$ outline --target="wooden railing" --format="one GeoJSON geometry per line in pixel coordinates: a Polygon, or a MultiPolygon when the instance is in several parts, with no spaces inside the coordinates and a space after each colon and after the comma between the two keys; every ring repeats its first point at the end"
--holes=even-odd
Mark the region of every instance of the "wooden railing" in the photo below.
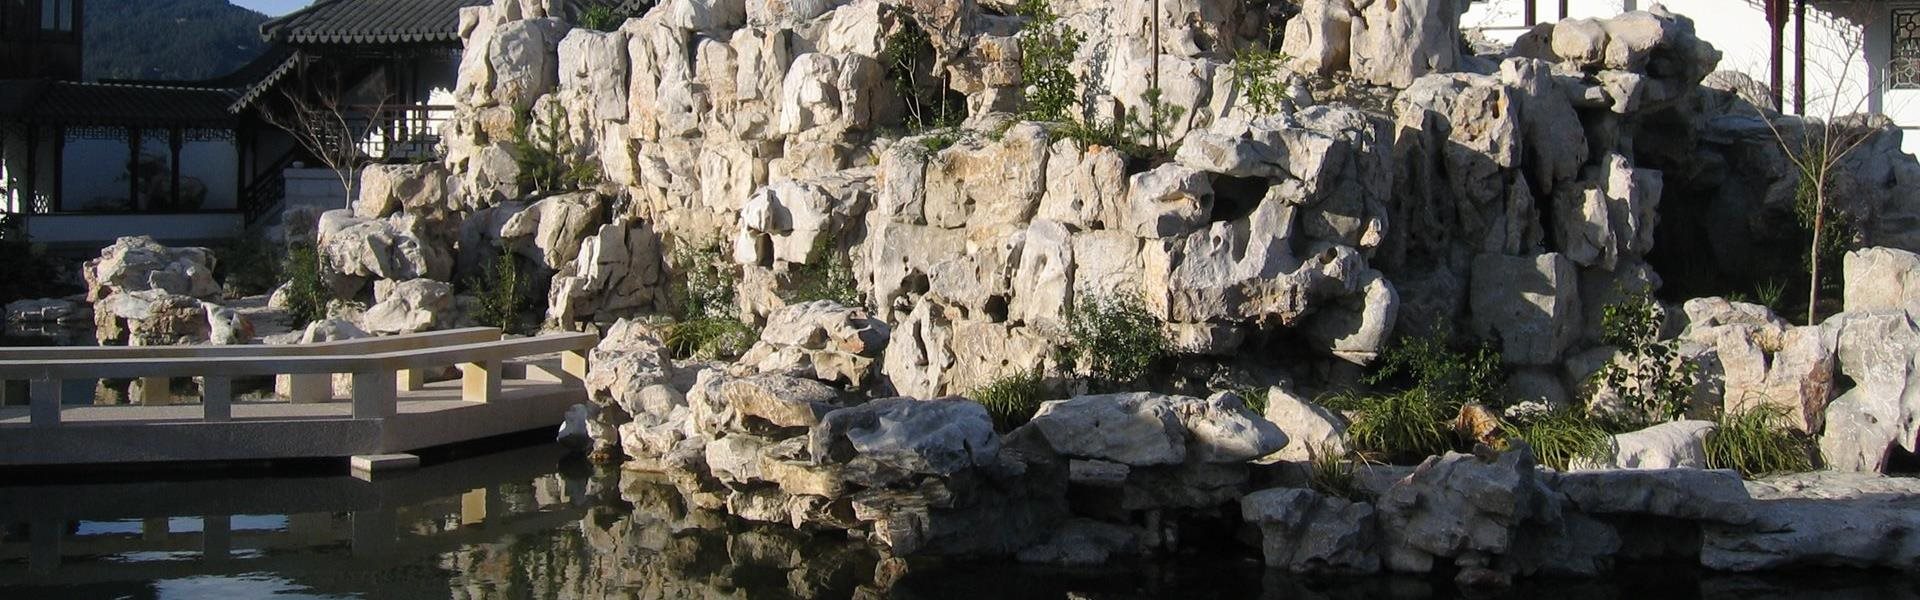
{"type": "Polygon", "coordinates": [[[502,364],[507,359],[555,353],[561,354],[561,384],[580,385],[587,367],[587,352],[598,340],[594,333],[569,333],[503,340],[499,329],[473,328],[419,334],[294,345],[0,348],[0,395],[8,387],[4,381],[29,381],[30,419],[32,427],[57,427],[68,382],[130,377],[143,379],[143,393],[166,393],[170,378],[201,377],[203,420],[224,421],[232,419],[232,382],[235,377],[287,375],[290,379],[291,403],[325,402],[331,399],[333,374],[351,374],[352,419],[371,419],[395,416],[398,392],[421,389],[430,370],[456,364],[461,369],[462,400],[488,403],[500,397],[502,364]]]}

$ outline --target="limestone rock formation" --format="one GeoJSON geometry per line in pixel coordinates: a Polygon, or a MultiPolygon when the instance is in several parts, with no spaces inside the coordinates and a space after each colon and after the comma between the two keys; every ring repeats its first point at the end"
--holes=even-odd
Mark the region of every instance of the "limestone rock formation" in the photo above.
{"type": "Polygon", "coordinates": [[[101,250],[99,257],[88,261],[83,270],[88,289],[87,296],[88,301],[98,302],[113,294],[158,290],[165,293],[210,300],[221,292],[213,278],[214,262],[213,252],[205,248],[168,248],[157,243],[150,236],[121,237],[113,244],[101,250]]]}

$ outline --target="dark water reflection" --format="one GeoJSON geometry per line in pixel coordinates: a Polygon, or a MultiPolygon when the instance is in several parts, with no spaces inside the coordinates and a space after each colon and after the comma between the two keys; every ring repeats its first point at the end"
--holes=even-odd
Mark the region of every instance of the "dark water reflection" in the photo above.
{"type": "Polygon", "coordinates": [[[843,535],[746,524],[714,513],[690,509],[672,486],[652,476],[566,464],[555,448],[535,447],[439,464],[404,476],[369,483],[338,474],[188,481],[0,486],[0,599],[33,598],[789,598],[1247,598],[1278,599],[1506,597],[1567,599],[1688,598],[1747,600],[1774,598],[1920,599],[1920,579],[1896,573],[1834,572],[1762,577],[1705,575],[1691,569],[1636,565],[1603,580],[1529,580],[1504,593],[1464,597],[1449,581],[1394,577],[1311,580],[1264,571],[1248,555],[1190,556],[1103,569],[1066,570],[952,561],[896,562],[843,535]]]}

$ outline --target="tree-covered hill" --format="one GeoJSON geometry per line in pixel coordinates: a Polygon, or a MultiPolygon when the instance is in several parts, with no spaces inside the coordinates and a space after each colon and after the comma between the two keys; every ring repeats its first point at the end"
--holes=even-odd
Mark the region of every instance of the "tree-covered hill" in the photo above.
{"type": "Polygon", "coordinates": [[[247,63],[263,50],[257,26],[268,18],[257,12],[231,5],[225,0],[89,0],[85,10],[85,77],[89,79],[158,79],[181,80],[202,79],[223,75],[247,63]]]}

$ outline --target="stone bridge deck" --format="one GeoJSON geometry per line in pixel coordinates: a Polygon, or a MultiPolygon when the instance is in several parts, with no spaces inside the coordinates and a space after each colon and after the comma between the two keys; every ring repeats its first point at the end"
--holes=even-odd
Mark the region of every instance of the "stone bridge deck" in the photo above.
{"type": "Polygon", "coordinates": [[[403,452],[557,425],[570,405],[584,401],[585,350],[595,342],[593,334],[568,334],[501,340],[498,330],[479,329],[294,347],[11,349],[0,351],[0,380],[31,380],[30,406],[0,406],[0,467],[325,458],[403,452]],[[205,391],[199,404],[96,406],[61,402],[68,390],[90,390],[93,378],[136,377],[147,380],[146,389],[166,390],[169,377],[200,377],[205,391]],[[235,402],[231,397],[231,377],[277,375],[291,378],[292,402],[235,402]],[[562,367],[551,373],[529,368],[532,378],[503,380],[503,359],[560,352],[562,367]],[[351,400],[332,399],[332,373],[352,373],[351,400]],[[461,379],[429,383],[423,374],[451,364],[461,366],[461,379]]]}

